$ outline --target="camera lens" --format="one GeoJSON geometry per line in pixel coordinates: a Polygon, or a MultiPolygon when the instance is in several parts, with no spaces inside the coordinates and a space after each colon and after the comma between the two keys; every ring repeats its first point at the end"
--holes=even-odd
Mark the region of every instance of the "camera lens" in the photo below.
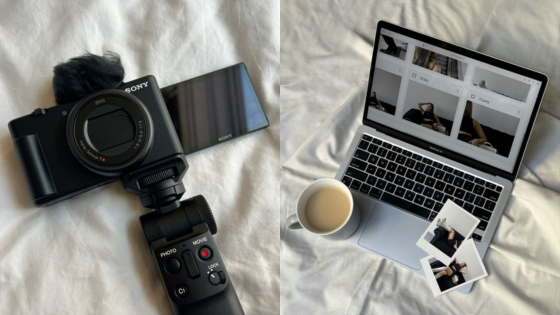
{"type": "Polygon", "coordinates": [[[118,176],[126,169],[141,162],[146,156],[151,148],[153,140],[152,123],[151,118],[144,104],[135,96],[120,90],[104,90],[92,94],[77,103],[72,110],[68,118],[67,131],[68,144],[77,159],[85,166],[96,173],[106,176],[118,176]]]}

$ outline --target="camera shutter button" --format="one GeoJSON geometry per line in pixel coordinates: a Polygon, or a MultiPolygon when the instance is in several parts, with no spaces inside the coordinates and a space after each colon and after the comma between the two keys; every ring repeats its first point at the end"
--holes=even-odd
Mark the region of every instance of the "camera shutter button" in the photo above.
{"type": "Polygon", "coordinates": [[[174,274],[178,273],[181,268],[181,264],[179,260],[177,258],[171,257],[173,258],[169,258],[165,263],[165,269],[168,273],[173,274],[174,274]]]}

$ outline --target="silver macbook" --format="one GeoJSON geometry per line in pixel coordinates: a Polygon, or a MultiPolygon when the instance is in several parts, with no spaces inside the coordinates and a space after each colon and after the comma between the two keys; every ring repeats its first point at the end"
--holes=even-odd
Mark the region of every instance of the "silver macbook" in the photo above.
{"type": "MultiPolygon", "coordinates": [[[[473,234],[464,237],[474,239],[481,257],[484,257],[512,189],[548,80],[545,75],[384,21],[378,22],[362,124],[358,129],[336,177],[350,188],[362,218],[358,231],[345,241],[353,245],[391,260],[409,269],[422,274],[420,260],[427,254],[414,244],[449,198],[481,220],[473,234]]],[[[466,294],[471,289],[470,285],[457,290],[466,294]]]]}

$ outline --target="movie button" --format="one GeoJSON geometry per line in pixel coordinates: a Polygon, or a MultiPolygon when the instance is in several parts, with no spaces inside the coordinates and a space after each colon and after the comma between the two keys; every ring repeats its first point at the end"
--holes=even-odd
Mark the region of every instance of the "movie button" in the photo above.
{"type": "Polygon", "coordinates": [[[209,280],[211,284],[216,285],[220,284],[221,281],[218,272],[211,272],[209,275],[209,280]]]}
{"type": "Polygon", "coordinates": [[[169,258],[165,263],[165,269],[168,273],[173,274],[174,274],[178,273],[181,268],[181,264],[179,260],[177,258],[171,257],[173,258],[169,258]]]}
{"type": "Polygon", "coordinates": [[[210,248],[206,247],[202,247],[199,251],[199,257],[203,260],[208,260],[212,258],[212,252],[210,248]]]}
{"type": "Polygon", "coordinates": [[[187,296],[189,291],[187,286],[184,284],[180,284],[176,287],[175,292],[175,293],[179,298],[183,298],[187,296]]]}

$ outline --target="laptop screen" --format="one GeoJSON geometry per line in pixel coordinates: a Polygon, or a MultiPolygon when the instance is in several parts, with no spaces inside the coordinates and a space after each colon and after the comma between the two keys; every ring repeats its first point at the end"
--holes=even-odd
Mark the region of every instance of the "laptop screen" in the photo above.
{"type": "Polygon", "coordinates": [[[435,46],[388,29],[381,28],[374,62],[373,77],[369,84],[366,108],[366,118],[372,121],[460,154],[470,159],[484,163],[509,173],[513,172],[516,167],[516,162],[524,143],[525,134],[528,130],[542,85],[546,83],[492,65],[456,52],[443,49],[446,45],[435,46]]]}

